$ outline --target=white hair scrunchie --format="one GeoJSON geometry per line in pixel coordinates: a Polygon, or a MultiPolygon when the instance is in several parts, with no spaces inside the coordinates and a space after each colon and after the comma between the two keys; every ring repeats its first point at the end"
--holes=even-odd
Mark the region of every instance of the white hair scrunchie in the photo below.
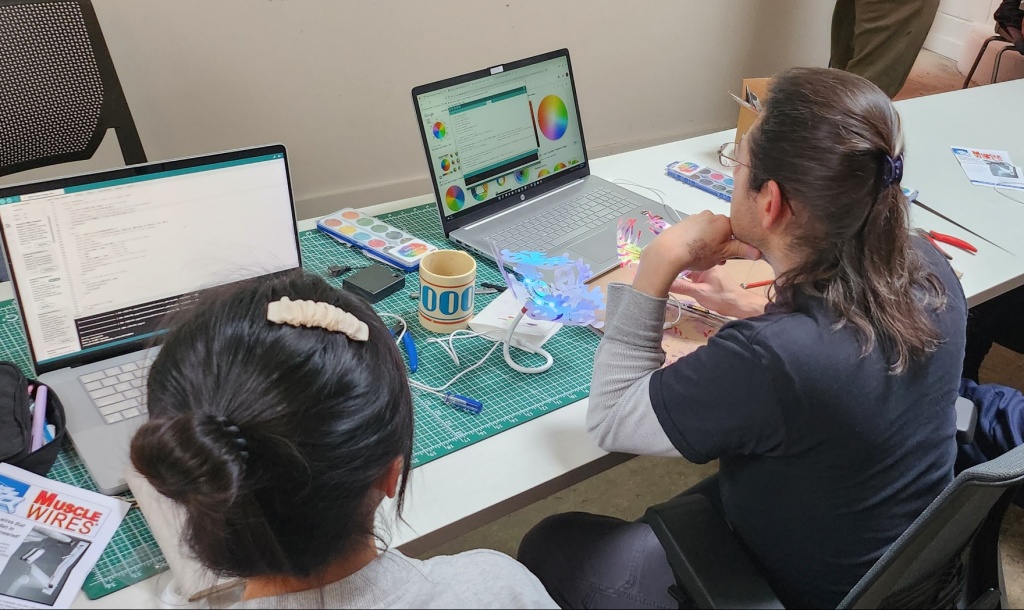
{"type": "Polygon", "coordinates": [[[302,300],[292,301],[287,297],[283,297],[278,301],[269,303],[267,315],[268,321],[280,324],[322,328],[330,331],[341,332],[348,336],[351,340],[363,342],[367,341],[369,332],[367,324],[357,318],[352,314],[328,303],[302,300]]]}

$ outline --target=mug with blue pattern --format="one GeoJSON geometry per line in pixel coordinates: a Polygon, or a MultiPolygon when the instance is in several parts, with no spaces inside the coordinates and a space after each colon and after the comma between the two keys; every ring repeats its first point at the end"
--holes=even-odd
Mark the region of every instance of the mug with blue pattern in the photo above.
{"type": "Polygon", "coordinates": [[[420,260],[419,270],[420,286],[418,317],[421,324],[428,330],[439,333],[449,333],[466,328],[473,314],[476,273],[476,261],[469,253],[459,250],[439,250],[430,253],[420,260]]]}

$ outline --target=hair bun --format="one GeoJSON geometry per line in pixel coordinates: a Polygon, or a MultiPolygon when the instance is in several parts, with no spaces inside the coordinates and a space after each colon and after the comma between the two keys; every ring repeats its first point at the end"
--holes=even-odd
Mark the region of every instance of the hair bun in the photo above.
{"type": "Polygon", "coordinates": [[[131,460],[136,469],[163,495],[182,504],[202,509],[220,507],[220,512],[237,498],[245,473],[246,443],[239,437],[234,437],[226,428],[233,427],[236,433],[241,433],[237,426],[224,426],[218,417],[206,416],[179,415],[151,420],[137,430],[131,444],[131,460]]]}

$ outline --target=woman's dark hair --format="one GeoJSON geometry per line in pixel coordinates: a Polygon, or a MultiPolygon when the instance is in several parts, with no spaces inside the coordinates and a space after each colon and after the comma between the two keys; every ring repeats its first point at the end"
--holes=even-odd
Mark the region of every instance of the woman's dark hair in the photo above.
{"type": "Polygon", "coordinates": [[[364,300],[331,287],[320,277],[298,273],[284,278],[260,282],[210,297],[175,323],[148,375],[149,421],[136,433],[131,446],[132,464],[160,493],[182,505],[187,515],[184,537],[197,558],[213,571],[239,577],[266,575],[315,576],[344,554],[373,538],[374,510],[381,497],[373,488],[397,457],[405,460],[397,503],[400,511],[411,457],[413,426],[412,401],[403,362],[387,327],[364,300]],[[267,322],[268,303],[284,298],[332,303],[368,324],[369,338],[364,342],[350,340],[344,333],[267,322]]]}
{"type": "Polygon", "coordinates": [[[865,355],[879,342],[895,375],[936,348],[942,340],[927,311],[943,306],[945,293],[937,279],[927,271],[909,236],[908,204],[897,180],[891,180],[895,166],[902,168],[903,143],[899,117],[887,96],[867,79],[843,71],[820,68],[792,68],[774,77],[761,118],[747,137],[750,156],[750,188],[756,192],[769,180],[776,181],[786,201],[793,207],[799,229],[789,246],[802,263],[776,280],[779,301],[795,307],[797,293],[822,297],[841,325],[849,323],[857,330],[865,355]]]}

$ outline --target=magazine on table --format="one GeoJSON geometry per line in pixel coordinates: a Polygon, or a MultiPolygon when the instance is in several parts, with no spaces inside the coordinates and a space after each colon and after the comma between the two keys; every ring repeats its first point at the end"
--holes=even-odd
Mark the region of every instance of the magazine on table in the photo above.
{"type": "Polygon", "coordinates": [[[985,186],[998,188],[1024,190],[1024,171],[1021,167],[1014,164],[1007,151],[969,148],[969,147],[953,147],[951,149],[971,183],[976,186],[985,186]]]}
{"type": "Polygon", "coordinates": [[[121,500],[47,479],[4,463],[0,465],[0,608],[69,608],[88,575],[128,511],[130,506],[121,500]]]}

